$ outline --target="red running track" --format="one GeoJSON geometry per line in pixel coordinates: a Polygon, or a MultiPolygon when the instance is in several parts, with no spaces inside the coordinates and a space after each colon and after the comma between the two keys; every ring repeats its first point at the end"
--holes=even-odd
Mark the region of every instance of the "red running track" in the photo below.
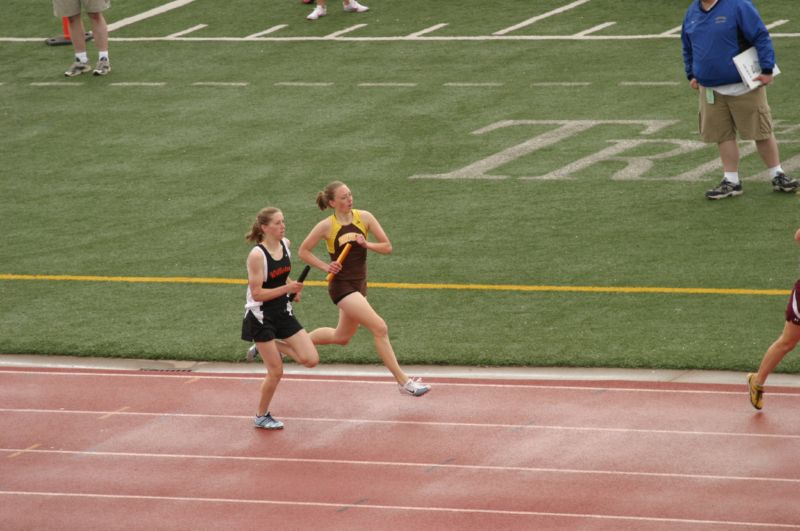
{"type": "Polygon", "coordinates": [[[0,368],[0,529],[523,529],[564,528],[690,529],[795,528],[800,526],[800,388],[768,388],[763,412],[755,412],[748,403],[745,386],[627,382],[564,382],[433,379],[433,391],[420,399],[400,395],[392,382],[377,378],[285,376],[270,409],[287,424],[283,431],[260,431],[251,425],[261,378],[249,375],[0,368]]]}

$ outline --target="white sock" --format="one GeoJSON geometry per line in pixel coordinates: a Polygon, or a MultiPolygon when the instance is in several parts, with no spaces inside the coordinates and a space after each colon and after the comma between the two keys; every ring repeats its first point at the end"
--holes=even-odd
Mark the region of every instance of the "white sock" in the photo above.
{"type": "Polygon", "coordinates": [[[86,52],[81,52],[83,53],[76,53],[75,55],[76,61],[78,61],[82,63],[87,63],[88,61],[88,56],[86,52]]]}
{"type": "Polygon", "coordinates": [[[108,51],[99,51],[99,59],[102,60],[108,60],[109,58],[109,56],[108,51]]]}
{"type": "Polygon", "coordinates": [[[769,168],[770,178],[774,178],[780,173],[784,173],[782,168],[780,164],[779,165],[771,168],[769,168]]]}
{"type": "Polygon", "coordinates": [[[733,184],[739,184],[740,180],[739,178],[738,171],[736,172],[724,172],[724,179],[728,181],[733,184]]]}

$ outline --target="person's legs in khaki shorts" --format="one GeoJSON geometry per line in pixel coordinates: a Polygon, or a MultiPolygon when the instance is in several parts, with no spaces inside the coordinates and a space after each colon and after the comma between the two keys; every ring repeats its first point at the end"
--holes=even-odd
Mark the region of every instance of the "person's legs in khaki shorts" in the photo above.
{"type": "Polygon", "coordinates": [[[65,72],[65,76],[72,77],[90,71],[86,54],[86,45],[85,32],[81,12],[86,12],[91,20],[93,34],[100,57],[98,64],[94,71],[95,75],[106,75],[110,70],[110,63],[108,59],[108,27],[102,12],[110,7],[110,0],[53,0],[54,15],[68,18],[70,34],[76,59],[69,69],[65,72]]]}

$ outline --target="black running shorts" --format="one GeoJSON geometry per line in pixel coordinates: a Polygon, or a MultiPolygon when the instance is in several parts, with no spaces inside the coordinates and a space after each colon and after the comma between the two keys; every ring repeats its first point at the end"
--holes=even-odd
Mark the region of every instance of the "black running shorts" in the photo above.
{"type": "Polygon", "coordinates": [[[243,320],[241,338],[246,341],[251,342],[267,342],[276,339],[284,339],[292,336],[304,328],[302,326],[294,316],[285,311],[275,314],[265,314],[263,323],[259,322],[253,313],[248,311],[243,320]]]}

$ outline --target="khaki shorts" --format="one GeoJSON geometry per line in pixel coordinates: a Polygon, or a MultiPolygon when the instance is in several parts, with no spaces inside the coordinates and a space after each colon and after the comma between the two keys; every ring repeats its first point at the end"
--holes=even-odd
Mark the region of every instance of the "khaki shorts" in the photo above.
{"type": "Polygon", "coordinates": [[[699,91],[699,131],[704,141],[708,143],[717,143],[736,139],[737,131],[741,139],[748,140],[764,140],[770,138],[773,134],[771,113],[767,100],[765,87],[761,87],[740,96],[727,96],[714,92],[714,104],[707,103],[706,94],[707,88],[701,87],[699,91]]]}
{"type": "Polygon", "coordinates": [[[82,10],[88,13],[99,13],[110,8],[110,0],[53,0],[53,8],[55,17],[68,17],[80,14],[82,10]]]}

